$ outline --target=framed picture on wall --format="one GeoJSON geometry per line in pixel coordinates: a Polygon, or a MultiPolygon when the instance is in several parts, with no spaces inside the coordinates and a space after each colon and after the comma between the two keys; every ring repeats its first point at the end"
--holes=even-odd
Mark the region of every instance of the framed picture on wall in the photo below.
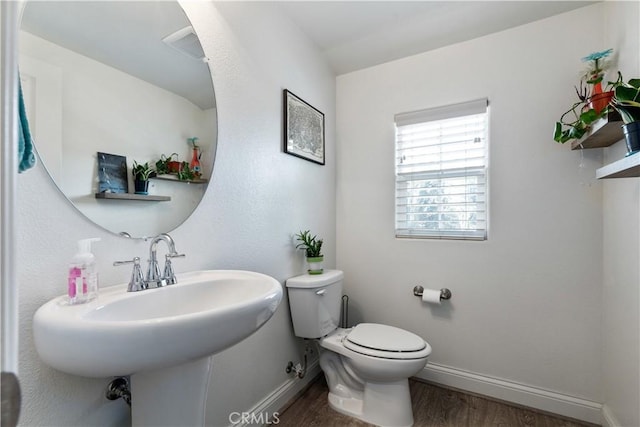
{"type": "Polygon", "coordinates": [[[285,89],[283,93],[284,117],[284,152],[321,165],[325,165],[325,137],[324,114],[291,92],[285,89]]]}
{"type": "Polygon", "coordinates": [[[127,166],[125,156],[110,154],[101,152],[97,152],[98,170],[99,185],[98,192],[101,193],[105,192],[110,193],[128,193],[127,166]]]}

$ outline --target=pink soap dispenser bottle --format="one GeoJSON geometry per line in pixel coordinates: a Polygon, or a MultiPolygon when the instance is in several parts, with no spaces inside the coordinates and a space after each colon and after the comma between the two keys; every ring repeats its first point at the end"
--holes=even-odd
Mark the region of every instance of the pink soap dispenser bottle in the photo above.
{"type": "Polygon", "coordinates": [[[97,275],[95,263],[95,257],[91,252],[91,242],[101,240],[98,238],[78,240],[78,251],[72,259],[69,266],[68,281],[68,303],[72,305],[84,303],[96,298],[98,290],[97,275]]]}
{"type": "Polygon", "coordinates": [[[68,282],[68,301],[70,305],[78,304],[84,302],[83,295],[83,284],[81,267],[76,264],[72,262],[69,267],[68,282]]]}

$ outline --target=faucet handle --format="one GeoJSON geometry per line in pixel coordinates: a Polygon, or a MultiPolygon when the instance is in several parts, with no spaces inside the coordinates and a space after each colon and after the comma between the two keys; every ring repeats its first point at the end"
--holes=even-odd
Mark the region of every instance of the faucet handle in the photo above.
{"type": "Polygon", "coordinates": [[[122,261],[117,261],[113,263],[114,266],[118,266],[125,265],[133,263],[133,268],[131,278],[127,290],[129,292],[134,292],[142,290],[147,289],[147,285],[144,280],[140,265],[140,258],[135,256],[132,260],[122,261]]]}
{"type": "Polygon", "coordinates": [[[169,253],[165,255],[165,257],[168,261],[169,259],[170,258],[182,258],[186,257],[186,254],[170,253],[169,253]]]}
{"type": "Polygon", "coordinates": [[[139,257],[134,257],[132,260],[116,261],[113,262],[113,266],[120,266],[134,263],[137,261],[139,265],[140,259],[139,257]]]}
{"type": "Polygon", "coordinates": [[[163,275],[163,279],[165,279],[168,285],[175,284],[177,283],[177,279],[174,272],[171,261],[171,258],[185,257],[185,254],[170,253],[165,255],[165,263],[163,275]]]}
{"type": "Polygon", "coordinates": [[[165,263],[163,275],[163,279],[165,279],[168,285],[174,284],[178,283],[172,266],[171,260],[172,256],[170,254],[166,254],[168,255],[165,255],[165,263]]]}

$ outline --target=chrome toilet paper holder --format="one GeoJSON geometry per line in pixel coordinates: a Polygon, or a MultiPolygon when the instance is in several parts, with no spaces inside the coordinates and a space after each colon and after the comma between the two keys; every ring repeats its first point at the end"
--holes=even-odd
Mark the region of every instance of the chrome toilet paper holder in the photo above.
{"type": "MultiPolygon", "coordinates": [[[[447,288],[442,288],[440,291],[440,300],[449,300],[452,296],[452,295],[451,291],[447,288]]],[[[422,297],[424,292],[424,287],[418,285],[413,288],[413,294],[418,297],[422,297]]]]}

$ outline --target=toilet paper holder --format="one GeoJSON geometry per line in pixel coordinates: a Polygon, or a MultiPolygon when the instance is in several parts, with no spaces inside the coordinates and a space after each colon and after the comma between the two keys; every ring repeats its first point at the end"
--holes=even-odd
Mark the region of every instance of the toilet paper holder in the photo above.
{"type": "MultiPolygon", "coordinates": [[[[452,296],[452,295],[451,291],[447,288],[442,288],[440,291],[440,300],[449,300],[452,296]]],[[[413,294],[418,297],[422,297],[424,291],[424,287],[422,286],[415,286],[413,289],[413,294]]]]}

